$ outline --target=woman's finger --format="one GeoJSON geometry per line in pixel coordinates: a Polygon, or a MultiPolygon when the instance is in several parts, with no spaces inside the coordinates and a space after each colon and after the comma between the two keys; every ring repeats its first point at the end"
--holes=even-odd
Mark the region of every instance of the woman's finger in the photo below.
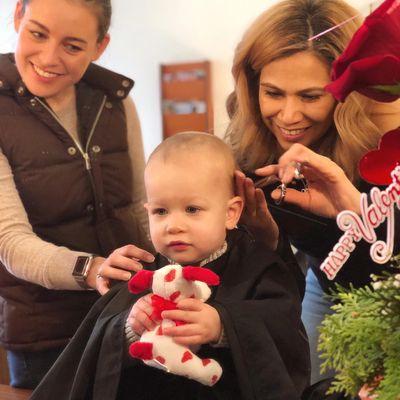
{"type": "Polygon", "coordinates": [[[97,275],[96,280],[96,288],[98,292],[102,295],[103,295],[109,291],[110,289],[110,283],[108,279],[101,276],[102,275],[97,275]]]}
{"type": "Polygon", "coordinates": [[[269,211],[264,193],[262,189],[257,188],[255,191],[256,208],[260,210],[261,214],[268,215],[272,218],[269,211]]]}
{"type": "Polygon", "coordinates": [[[276,164],[272,164],[264,167],[260,168],[259,168],[254,171],[256,175],[261,176],[266,176],[264,177],[271,176],[277,176],[279,171],[279,166],[276,164]]]}
{"type": "Polygon", "coordinates": [[[290,182],[290,174],[294,171],[293,166],[299,165],[301,172],[305,173],[308,170],[317,176],[324,177],[324,179],[329,180],[334,179],[335,181],[344,175],[343,170],[335,163],[327,157],[318,154],[306,147],[298,143],[293,145],[290,149],[281,156],[279,160],[279,169],[281,174],[285,174],[285,170],[288,170],[288,177],[285,183],[290,182]],[[292,166],[291,170],[289,166],[292,166]]]}
{"type": "Polygon", "coordinates": [[[114,253],[106,260],[105,264],[110,266],[114,268],[118,268],[130,271],[132,271],[136,272],[142,269],[143,269],[143,267],[140,263],[140,262],[135,259],[133,259],[118,253],[114,253]]]}
{"type": "Polygon", "coordinates": [[[247,211],[250,215],[254,215],[256,212],[256,207],[255,190],[254,183],[250,178],[246,178],[245,181],[245,204],[247,211]]]}
{"type": "MultiPolygon", "coordinates": [[[[310,192],[302,192],[291,188],[287,188],[285,196],[283,202],[292,204],[300,207],[306,211],[310,210],[309,209],[310,201],[310,192]]],[[[275,189],[271,194],[272,199],[276,201],[280,200],[281,196],[281,189],[275,189]]]]}
{"type": "Polygon", "coordinates": [[[128,257],[146,262],[153,262],[155,258],[154,257],[153,255],[145,250],[139,248],[134,245],[130,244],[125,246],[124,246],[114,251],[114,252],[123,256],[128,257]]]}
{"type": "Polygon", "coordinates": [[[132,273],[122,269],[107,265],[105,265],[100,268],[98,273],[104,278],[110,279],[127,281],[131,278],[132,274],[132,273]]]}

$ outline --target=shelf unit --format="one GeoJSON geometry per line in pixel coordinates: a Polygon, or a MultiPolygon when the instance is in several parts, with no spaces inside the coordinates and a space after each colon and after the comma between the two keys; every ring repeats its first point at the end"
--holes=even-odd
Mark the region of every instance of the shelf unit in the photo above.
{"type": "Polygon", "coordinates": [[[213,111],[211,93],[210,61],[203,62],[195,62],[175,64],[165,64],[161,65],[161,98],[163,129],[163,137],[164,139],[179,132],[191,130],[198,131],[213,132],[213,111]]]}

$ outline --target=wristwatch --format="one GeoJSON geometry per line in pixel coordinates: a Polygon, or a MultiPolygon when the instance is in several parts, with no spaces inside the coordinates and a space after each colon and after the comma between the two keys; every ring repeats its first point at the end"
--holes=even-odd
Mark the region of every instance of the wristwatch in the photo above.
{"type": "Polygon", "coordinates": [[[90,255],[88,256],[78,256],[73,270],[72,274],[78,284],[82,287],[86,289],[91,288],[87,285],[86,280],[87,279],[94,257],[94,255],[90,255]]]}

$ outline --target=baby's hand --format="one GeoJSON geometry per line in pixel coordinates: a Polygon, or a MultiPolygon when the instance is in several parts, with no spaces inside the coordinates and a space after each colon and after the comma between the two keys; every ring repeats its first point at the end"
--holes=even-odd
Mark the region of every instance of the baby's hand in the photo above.
{"type": "Polygon", "coordinates": [[[136,301],[131,310],[128,316],[127,321],[130,325],[133,331],[139,335],[142,335],[144,331],[154,329],[159,321],[155,321],[150,318],[153,312],[153,307],[151,303],[151,299],[152,293],[149,293],[136,301]]]}
{"type": "Polygon", "coordinates": [[[208,304],[204,303],[197,299],[186,299],[181,301],[177,304],[178,310],[163,311],[162,317],[166,319],[176,320],[185,322],[186,324],[174,327],[169,327],[162,330],[164,334],[173,337],[175,342],[184,345],[196,345],[214,342],[217,342],[221,333],[221,323],[219,315],[216,309],[208,304]]]}

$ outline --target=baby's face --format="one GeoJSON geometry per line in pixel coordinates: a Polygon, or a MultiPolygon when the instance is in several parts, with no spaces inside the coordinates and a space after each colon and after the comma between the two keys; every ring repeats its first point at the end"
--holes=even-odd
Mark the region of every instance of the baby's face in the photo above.
{"type": "Polygon", "coordinates": [[[185,265],[198,262],[206,258],[221,247],[226,237],[226,229],[232,229],[229,216],[230,212],[228,204],[231,196],[227,179],[219,178],[207,163],[187,155],[187,160],[176,160],[165,162],[159,159],[152,160],[146,169],[145,178],[147,197],[146,209],[148,210],[151,237],[156,250],[173,261],[185,265]]]}

